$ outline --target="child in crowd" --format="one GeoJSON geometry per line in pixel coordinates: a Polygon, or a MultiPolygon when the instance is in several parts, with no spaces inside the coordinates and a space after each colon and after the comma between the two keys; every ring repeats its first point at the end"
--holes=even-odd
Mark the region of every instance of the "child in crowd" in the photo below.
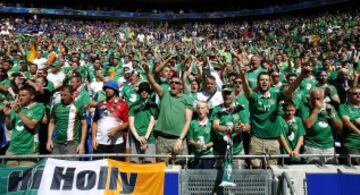
{"type": "Polygon", "coordinates": [[[195,155],[197,157],[189,163],[189,168],[198,169],[208,169],[213,168],[214,160],[212,159],[199,159],[203,155],[213,155],[212,127],[211,123],[208,117],[209,113],[209,107],[207,102],[200,101],[196,104],[196,108],[197,118],[191,121],[189,130],[188,135],[188,140],[190,147],[190,153],[195,155]]]}

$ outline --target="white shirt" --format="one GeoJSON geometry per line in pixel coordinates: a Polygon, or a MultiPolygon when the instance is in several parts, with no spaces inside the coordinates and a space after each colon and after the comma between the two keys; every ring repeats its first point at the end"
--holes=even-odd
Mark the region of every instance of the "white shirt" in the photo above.
{"type": "MultiPolygon", "coordinates": [[[[198,92],[196,95],[196,102],[201,101],[209,102],[208,103],[210,109],[211,109],[223,103],[224,102],[221,91],[216,91],[214,95],[212,96],[210,100],[207,100],[210,98],[210,94],[206,93],[205,91],[201,92],[198,92]]],[[[195,102],[194,105],[196,104],[195,102]]]]}
{"type": "Polygon", "coordinates": [[[39,58],[41,59],[35,58],[37,59],[34,59],[33,63],[37,65],[38,69],[42,69],[45,68],[45,64],[47,61],[47,59],[45,58],[39,58]]]}
{"type": "Polygon", "coordinates": [[[55,74],[51,73],[48,74],[47,79],[53,83],[56,90],[59,87],[61,87],[66,76],[65,73],[59,71],[59,72],[55,74]]]}

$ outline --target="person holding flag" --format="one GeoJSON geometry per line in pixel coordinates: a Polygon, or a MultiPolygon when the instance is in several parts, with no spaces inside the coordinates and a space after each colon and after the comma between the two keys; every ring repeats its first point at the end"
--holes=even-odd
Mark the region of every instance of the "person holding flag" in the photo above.
{"type": "Polygon", "coordinates": [[[235,184],[232,180],[232,176],[231,173],[234,166],[237,168],[244,168],[244,160],[236,160],[233,165],[233,155],[244,154],[243,146],[242,141],[242,133],[250,131],[250,125],[249,118],[247,112],[241,112],[245,109],[241,105],[235,104],[235,98],[233,86],[228,84],[222,87],[222,95],[225,102],[219,106],[214,108],[211,119],[212,119],[213,129],[216,134],[214,149],[214,154],[221,155],[225,155],[223,166],[224,173],[222,182],[219,186],[235,186],[235,184]]]}

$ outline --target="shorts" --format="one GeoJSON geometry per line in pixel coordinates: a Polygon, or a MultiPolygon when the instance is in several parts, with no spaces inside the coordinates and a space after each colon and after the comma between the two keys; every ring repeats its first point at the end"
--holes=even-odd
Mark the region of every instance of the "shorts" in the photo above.
{"type": "MultiPolygon", "coordinates": [[[[168,138],[161,136],[157,136],[156,139],[156,154],[165,155],[187,155],[188,153],[187,144],[185,139],[183,140],[182,145],[180,152],[176,153],[174,153],[173,148],[174,150],[174,146],[177,140],[177,138],[168,138]]],[[[157,161],[166,161],[166,162],[170,159],[168,158],[157,158],[157,161]]]]}
{"type": "MultiPolygon", "coordinates": [[[[333,147],[325,149],[317,148],[305,145],[304,148],[304,154],[328,154],[335,155],[335,148],[333,147]]],[[[319,163],[322,159],[325,163],[335,163],[335,158],[333,157],[305,157],[306,162],[311,164],[315,163],[319,163]]]]}
{"type": "MultiPolygon", "coordinates": [[[[34,165],[39,160],[37,159],[14,159],[10,160],[7,160],[7,163],[6,164],[10,166],[25,166],[25,167],[34,165]]],[[[7,151],[5,155],[6,156],[21,156],[20,154],[16,154],[12,152],[8,151],[7,151]]],[[[27,154],[30,155],[36,155],[39,153],[33,153],[31,154],[27,154]]]]}
{"type": "MultiPolygon", "coordinates": [[[[280,154],[280,145],[277,139],[263,139],[252,136],[251,138],[249,150],[249,154],[256,155],[266,154],[275,155],[280,154]]],[[[263,159],[251,159],[250,161],[252,168],[260,168],[265,166],[265,163],[263,159]]],[[[267,162],[267,166],[273,165],[277,165],[277,159],[269,159],[267,162]]]]}
{"type": "MultiPolygon", "coordinates": [[[[155,144],[154,143],[148,144],[148,146],[146,150],[145,151],[141,151],[141,147],[139,142],[133,138],[131,140],[130,138],[130,143],[131,153],[134,154],[141,154],[154,155],[156,150],[155,144]]],[[[140,157],[131,157],[129,158],[130,162],[135,162],[139,163],[148,162],[154,162],[157,160],[153,157],[144,157],[146,158],[140,157]]]]}

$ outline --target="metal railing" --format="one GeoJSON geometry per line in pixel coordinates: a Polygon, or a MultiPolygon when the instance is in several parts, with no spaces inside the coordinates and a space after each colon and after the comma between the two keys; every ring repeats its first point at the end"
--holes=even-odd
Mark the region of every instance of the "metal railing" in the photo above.
{"type": "MultiPolygon", "coordinates": [[[[164,158],[180,160],[184,160],[187,162],[191,159],[197,158],[206,159],[216,159],[223,158],[225,155],[205,155],[200,157],[193,155],[170,155],[150,154],[152,155],[144,154],[131,154],[113,153],[111,154],[53,154],[27,155],[5,156],[6,155],[0,156],[0,160],[23,159],[29,159],[52,158],[64,158],[62,159],[71,158],[89,158],[93,157],[100,158],[125,157],[130,157],[151,158],[164,158]]],[[[334,158],[337,163],[339,158],[347,158],[347,166],[352,166],[352,160],[355,159],[360,158],[360,155],[356,155],[350,154],[351,155],[331,154],[301,154],[297,157],[301,158],[314,157],[318,157],[320,165],[326,164],[326,158],[334,158]]],[[[243,160],[250,159],[262,159],[267,165],[268,160],[273,159],[280,159],[280,165],[285,165],[284,160],[291,157],[289,155],[285,154],[269,155],[271,154],[259,154],[257,155],[233,155],[234,159],[239,159],[243,160]]]]}
{"type": "Polygon", "coordinates": [[[290,194],[293,195],[297,194],[295,193],[295,189],[291,180],[290,177],[287,172],[283,172],[282,175],[282,194],[288,194],[286,193],[287,191],[287,187],[290,191],[290,194]]]}

